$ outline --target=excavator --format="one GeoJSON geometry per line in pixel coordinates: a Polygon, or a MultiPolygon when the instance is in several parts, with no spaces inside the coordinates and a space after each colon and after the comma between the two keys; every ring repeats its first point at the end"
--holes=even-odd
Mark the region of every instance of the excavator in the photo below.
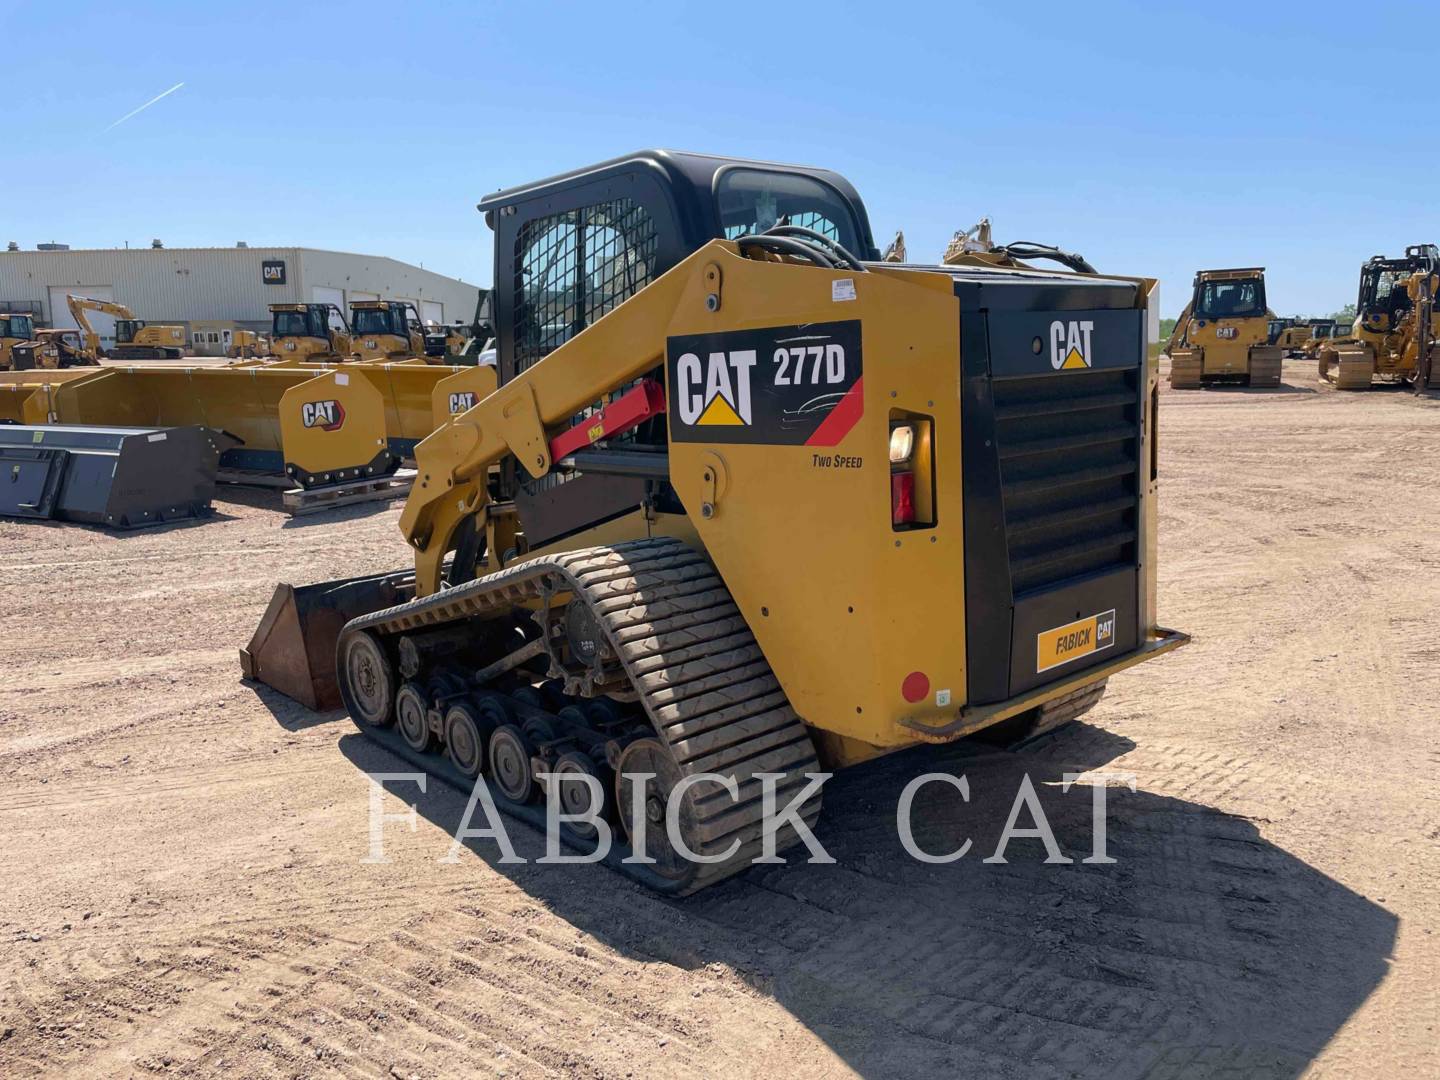
{"type": "Polygon", "coordinates": [[[83,337],[83,349],[86,356],[97,361],[106,354],[101,347],[100,336],[92,327],[85,312],[97,312],[115,317],[115,345],[108,354],[115,359],[177,359],[181,357],[187,337],[185,327],[177,325],[151,324],[137,318],[127,306],[116,302],[71,294],[67,296],[67,306],[83,337]]]}
{"type": "Polygon", "coordinates": [[[1407,246],[1403,257],[1390,259],[1377,254],[1362,264],[1355,322],[1341,339],[1332,339],[1319,350],[1318,376],[1343,390],[1369,389],[1376,378],[1410,384],[1418,394],[1427,391],[1432,380],[1432,360],[1436,339],[1440,334],[1440,314],[1436,310],[1436,296],[1440,289],[1440,250],[1433,244],[1407,246]]]}
{"type": "MultiPolygon", "coordinates": [[[[1277,317],[1266,306],[1264,268],[1200,270],[1194,279],[1192,297],[1177,320],[1165,350],[1171,358],[1170,385],[1176,389],[1198,389],[1207,384],[1236,381],[1252,387],[1279,387],[1285,346],[1270,343],[1270,330],[1277,317]]],[[[1290,329],[1284,329],[1277,340],[1284,341],[1290,329]]]]}
{"type": "Polygon", "coordinates": [[[26,313],[0,313],[0,370],[15,370],[15,362],[11,352],[15,346],[36,340],[33,317],[26,313]]]}
{"type": "Polygon", "coordinates": [[[281,584],[241,658],[243,673],[318,709],[343,705],[362,732],[441,780],[468,791],[483,777],[498,809],[544,824],[547,798],[562,814],[564,839],[662,894],[689,895],[799,841],[821,812],[817,774],[912,746],[944,744],[983,730],[1029,739],[1093,708],[1110,675],[1174,650],[1189,638],[1156,622],[1157,376],[1145,339],[1154,280],[966,259],[930,267],[882,262],[860,194],[832,170],[649,150],[487,196],[478,206],[493,231],[498,389],[470,403],[415,448],[417,474],[399,526],[414,564],[389,573],[304,586],[281,584]]]}
{"type": "Polygon", "coordinates": [[[350,305],[350,324],[352,328],[352,350],[357,357],[364,360],[391,360],[400,358],[427,355],[424,328],[414,304],[402,301],[376,300],[352,301],[350,305]]]}
{"type": "Polygon", "coordinates": [[[280,360],[297,362],[338,361],[349,359],[353,352],[353,335],[342,311],[334,303],[282,303],[269,305],[272,321],[269,350],[280,360]]]}

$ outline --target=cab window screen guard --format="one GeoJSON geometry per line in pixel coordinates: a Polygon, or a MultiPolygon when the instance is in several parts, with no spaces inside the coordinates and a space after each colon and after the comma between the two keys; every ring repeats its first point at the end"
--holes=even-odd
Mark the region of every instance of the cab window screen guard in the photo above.
{"type": "Polygon", "coordinates": [[[726,239],[763,232],[781,223],[810,228],[836,241],[848,250],[859,254],[864,250],[859,240],[860,232],[851,207],[833,188],[809,176],[756,169],[735,168],[723,171],[716,184],[717,208],[726,239]]]}
{"type": "Polygon", "coordinates": [[[1200,293],[1196,308],[1197,316],[1203,318],[1245,317],[1263,315],[1266,309],[1262,286],[1258,279],[1242,279],[1238,280],[1218,280],[1201,282],[1200,293]]]}
{"type": "Polygon", "coordinates": [[[516,270],[515,367],[518,374],[640,290],[654,277],[658,237],[653,219],[647,210],[629,198],[620,198],[532,220],[523,225],[516,240],[516,270]]]}

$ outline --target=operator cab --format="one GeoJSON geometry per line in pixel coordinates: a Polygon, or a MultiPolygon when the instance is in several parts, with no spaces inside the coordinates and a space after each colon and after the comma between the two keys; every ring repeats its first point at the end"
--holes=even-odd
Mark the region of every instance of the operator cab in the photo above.
{"type": "MultiPolygon", "coordinates": [[[[1200,320],[1238,319],[1264,317],[1267,311],[1263,273],[1257,269],[1252,276],[1200,277],[1196,279],[1193,306],[1194,317],[1200,320]]],[[[1245,273],[1238,271],[1226,271],[1227,275],[1245,273]]]]}
{"type": "Polygon", "coordinates": [[[139,331],[146,326],[145,320],[116,318],[115,323],[115,339],[117,344],[125,344],[134,342],[139,331]]]}
{"type": "Polygon", "coordinates": [[[313,303],[305,304],[271,305],[272,321],[271,338],[276,341],[287,338],[315,338],[328,340],[332,319],[337,320],[343,327],[345,318],[334,304],[313,303]]]}
{"type": "Polygon", "coordinates": [[[33,317],[28,314],[9,314],[0,316],[0,338],[9,338],[19,340],[30,340],[34,338],[34,328],[33,317]]]}
{"type": "Polygon", "coordinates": [[[1434,244],[1407,246],[1405,257],[1394,259],[1376,255],[1363,264],[1357,305],[1358,321],[1364,329],[1374,332],[1393,331],[1414,305],[1404,282],[1414,273],[1427,271],[1433,273],[1440,268],[1440,251],[1434,244]]]}
{"type": "Polygon", "coordinates": [[[708,242],[760,233],[780,223],[814,229],[863,260],[880,260],[866,212],[857,191],[842,176],[829,170],[663,150],[646,150],[488,196],[478,204],[495,234],[495,322],[500,383],[509,381],[708,242]]]}
{"type": "MultiPolygon", "coordinates": [[[[829,170],[663,150],[645,150],[487,196],[478,205],[495,234],[494,290],[490,297],[498,380],[504,385],[712,240],[756,235],[782,223],[811,229],[863,260],[880,260],[859,193],[842,176],[829,170]]],[[[576,455],[571,469],[534,480],[518,476],[512,465],[505,470],[498,496],[514,499],[530,546],[535,547],[646,505],[680,511],[664,468],[665,417],[652,418],[608,444],[656,459],[653,469],[636,466],[633,456],[623,472],[607,472],[598,455],[576,455]]]]}
{"type": "Polygon", "coordinates": [[[351,304],[351,325],[353,333],[358,336],[369,335],[387,335],[406,337],[410,331],[409,313],[413,310],[413,304],[397,301],[358,301],[351,304]]]}

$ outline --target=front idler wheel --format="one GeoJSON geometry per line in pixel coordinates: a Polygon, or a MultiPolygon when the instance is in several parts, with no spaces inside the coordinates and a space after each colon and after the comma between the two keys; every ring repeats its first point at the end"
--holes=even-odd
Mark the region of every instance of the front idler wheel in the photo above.
{"type": "Polygon", "coordinates": [[[368,632],[359,632],[351,635],[345,643],[340,670],[345,682],[346,700],[355,719],[369,726],[386,728],[394,722],[395,679],[394,672],[388,657],[376,638],[368,632]]]}

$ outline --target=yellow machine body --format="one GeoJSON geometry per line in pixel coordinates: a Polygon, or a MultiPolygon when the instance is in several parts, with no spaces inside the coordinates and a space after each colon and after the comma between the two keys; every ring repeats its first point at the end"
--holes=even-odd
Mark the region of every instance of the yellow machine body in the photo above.
{"type": "Polygon", "coordinates": [[[1171,358],[1171,385],[1176,388],[1199,388],[1208,382],[1241,381],[1251,386],[1278,386],[1281,378],[1281,363],[1290,335],[1308,334],[1308,328],[1289,327],[1282,331],[1275,345],[1269,343],[1270,327],[1275,317],[1266,306],[1264,271],[1263,267],[1199,271],[1194,279],[1192,297],[1178,319],[1166,350],[1171,358]]]}
{"type": "Polygon", "coordinates": [[[373,301],[354,301],[350,306],[350,323],[352,331],[352,352],[362,360],[384,360],[412,356],[425,356],[425,343],[418,314],[412,303],[396,301],[377,300],[373,301]]]}
{"type": "Polygon", "coordinates": [[[1433,244],[1408,246],[1404,257],[1391,260],[1377,255],[1362,265],[1356,319],[1346,333],[1321,346],[1318,356],[1318,375],[1343,390],[1368,389],[1376,378],[1409,383],[1424,391],[1433,383],[1431,355],[1440,336],[1440,311],[1436,302],[1440,292],[1440,252],[1433,244]]]}
{"type": "Polygon", "coordinates": [[[15,345],[35,340],[35,329],[32,317],[28,314],[0,313],[0,370],[10,370],[15,366],[11,351],[15,345]]]}
{"type": "Polygon", "coordinates": [[[269,352],[277,359],[303,364],[317,362],[338,361],[350,359],[353,352],[351,335],[343,314],[335,304],[318,303],[286,303],[269,305],[273,325],[269,339],[269,352]]]}
{"type": "MultiPolygon", "coordinates": [[[[1002,703],[968,710],[964,609],[962,469],[935,468],[931,528],[897,533],[889,520],[887,442],[893,418],[920,417],[953,441],[960,422],[955,380],[962,324],[951,279],[945,275],[875,266],[852,280],[856,296],[838,313],[832,296],[837,273],[743,258],[718,240],[417,446],[418,477],[400,523],[415,553],[417,593],[424,596],[440,588],[443,563],[465,518],[490,514],[484,481],[489,467],[510,452],[534,476],[551,470],[546,428],[664,361],[667,340],[725,330],[858,319],[866,362],[862,417],[836,446],[820,448],[671,441],[671,480],[691,515],[650,520],[643,514],[567,539],[566,548],[654,535],[695,535],[716,565],[798,713],[812,726],[861,746],[837,744],[845,760],[931,738],[953,738],[1077,689],[1181,642],[1157,624],[1154,612],[1154,486],[1140,496],[1147,543],[1142,590],[1144,640],[1131,652],[1002,703]],[[902,687],[918,671],[930,688],[922,702],[907,702],[902,687]],[[718,311],[706,308],[716,278],[722,282],[718,311]]],[[[1143,425],[1146,444],[1154,435],[1153,414],[1143,425]]],[[[496,551],[484,569],[501,569],[496,551]]]]}
{"type": "Polygon", "coordinates": [[[345,581],[279,587],[241,658],[244,672],[315,708],[343,704],[362,729],[413,764],[463,787],[483,774],[504,810],[534,814],[546,788],[568,799],[583,774],[611,792],[602,809],[637,846],[639,813],[656,823],[678,809],[677,829],[646,832],[647,869],[620,868],[660,891],[681,896],[742,870],[761,850],[761,776],[796,792],[812,775],[921,743],[944,743],[1009,720],[1000,740],[1033,737],[1081,715],[1097,702],[1108,676],[1184,645],[1187,636],[1159,625],[1156,606],[1157,376],[1146,342],[1155,281],[1093,273],[1060,249],[1022,245],[1070,270],[1037,270],[1011,245],[925,267],[882,262],[857,192],[829,171],[663,151],[644,152],[489,196],[479,206],[495,230],[494,371],[471,368],[433,387],[434,419],[449,418],[415,447],[416,475],[398,524],[414,566],[345,581]]]}

